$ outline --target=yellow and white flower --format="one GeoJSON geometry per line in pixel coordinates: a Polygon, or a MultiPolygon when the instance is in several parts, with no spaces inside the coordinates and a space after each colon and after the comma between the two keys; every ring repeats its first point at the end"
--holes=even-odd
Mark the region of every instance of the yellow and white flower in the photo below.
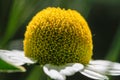
{"type": "Polygon", "coordinates": [[[57,80],[66,80],[66,76],[70,76],[76,74],[74,73],[79,72],[84,75],[90,78],[100,80],[108,80],[108,77],[105,75],[120,75],[120,64],[104,60],[91,60],[93,47],[92,41],[92,37],[91,32],[87,23],[85,20],[77,11],[73,10],[67,10],[59,8],[49,7],[37,13],[30,22],[27,27],[27,29],[25,33],[24,46],[24,51],[13,50],[11,51],[4,50],[0,50],[0,58],[8,62],[17,66],[22,65],[26,63],[32,64],[37,62],[41,65],[43,65],[43,69],[46,74],[51,78],[57,80]]]}

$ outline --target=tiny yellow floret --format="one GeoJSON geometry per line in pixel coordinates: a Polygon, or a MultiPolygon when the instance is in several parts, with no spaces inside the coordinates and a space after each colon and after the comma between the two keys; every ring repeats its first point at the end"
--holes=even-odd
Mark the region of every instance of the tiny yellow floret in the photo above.
{"type": "Polygon", "coordinates": [[[81,63],[85,65],[88,64],[91,59],[92,55],[92,51],[93,47],[92,42],[92,37],[91,32],[87,23],[83,17],[77,11],[68,9],[68,10],[63,9],[59,8],[51,7],[49,7],[37,13],[30,22],[27,27],[27,29],[25,33],[24,46],[25,56],[26,56],[34,60],[35,60],[42,65],[47,64],[59,65],[63,65],[67,63],[81,63]]]}

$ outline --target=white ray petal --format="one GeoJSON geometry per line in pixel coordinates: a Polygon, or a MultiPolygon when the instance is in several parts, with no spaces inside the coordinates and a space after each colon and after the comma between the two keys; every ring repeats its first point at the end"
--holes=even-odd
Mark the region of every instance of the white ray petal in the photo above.
{"type": "Polygon", "coordinates": [[[112,69],[116,70],[120,70],[120,63],[112,62],[113,66],[112,64],[112,69]]]}
{"type": "Polygon", "coordinates": [[[83,72],[79,72],[82,74],[92,79],[99,80],[108,80],[108,77],[104,75],[100,74],[96,72],[85,69],[83,72]]]}
{"type": "Polygon", "coordinates": [[[91,64],[86,67],[87,69],[95,71],[106,75],[111,75],[116,76],[120,75],[120,63],[113,62],[104,60],[93,60],[89,63],[91,64]]]}
{"type": "Polygon", "coordinates": [[[52,77],[52,79],[59,80],[65,80],[65,77],[58,72],[59,71],[54,70],[50,70],[50,73],[52,77]]]}
{"type": "Polygon", "coordinates": [[[60,70],[60,74],[64,75],[69,76],[73,75],[75,72],[74,73],[74,68],[70,67],[66,67],[65,69],[60,70]]]}
{"type": "Polygon", "coordinates": [[[120,75],[120,63],[118,63],[112,62],[111,66],[109,66],[109,70],[107,71],[109,76],[110,75],[116,76],[120,75]]]}
{"type": "Polygon", "coordinates": [[[62,75],[70,76],[75,74],[77,72],[83,69],[84,67],[82,64],[76,63],[70,66],[66,66],[66,68],[65,69],[61,69],[60,72],[62,75]]]}
{"type": "Polygon", "coordinates": [[[51,78],[57,80],[65,80],[65,76],[60,74],[58,71],[53,69],[49,70],[48,69],[45,65],[43,68],[43,69],[46,74],[51,78]]]}
{"type": "Polygon", "coordinates": [[[108,75],[119,76],[120,76],[120,69],[119,71],[115,70],[110,70],[109,72],[108,70],[108,75]]]}
{"type": "Polygon", "coordinates": [[[43,70],[49,77],[50,74],[47,67],[45,66],[43,66],[43,70]]]}
{"type": "Polygon", "coordinates": [[[9,50],[0,50],[0,58],[7,62],[17,66],[22,65],[26,63],[27,63],[31,64],[36,63],[34,62],[28,58],[26,57],[25,56],[23,51],[15,50],[7,51],[9,50]]]}
{"type": "Polygon", "coordinates": [[[92,60],[91,59],[90,64],[95,65],[101,65],[106,66],[111,64],[111,62],[106,60],[92,60]]]}
{"type": "Polygon", "coordinates": [[[79,63],[75,63],[72,67],[73,67],[75,72],[77,72],[83,70],[84,66],[83,65],[79,63]]]}
{"type": "Polygon", "coordinates": [[[107,67],[108,69],[108,67],[100,65],[88,65],[87,64],[86,69],[97,72],[102,74],[106,74],[108,70],[107,67]]]}

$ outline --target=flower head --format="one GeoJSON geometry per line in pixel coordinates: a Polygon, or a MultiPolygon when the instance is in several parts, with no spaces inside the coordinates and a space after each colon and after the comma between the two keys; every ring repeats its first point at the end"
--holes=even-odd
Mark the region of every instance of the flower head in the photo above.
{"type": "Polygon", "coordinates": [[[24,52],[22,51],[18,51],[14,50],[10,51],[4,50],[0,50],[0,59],[4,60],[9,63],[13,64],[17,66],[22,65],[26,63],[30,63],[31,64],[36,63],[30,59],[32,59],[36,61],[41,65],[43,65],[43,69],[46,74],[51,78],[57,80],[66,80],[66,76],[70,76],[76,73],[76,72],[80,72],[81,74],[85,75],[90,78],[97,80],[108,80],[108,77],[105,75],[120,75],[120,64],[118,63],[102,60],[91,60],[92,54],[92,47],[93,49],[92,41],[92,37],[91,32],[85,20],[77,11],[73,10],[67,10],[58,8],[50,7],[48,8],[43,10],[37,13],[30,22],[27,27],[27,29],[25,33],[24,46],[24,52]]]}
{"type": "Polygon", "coordinates": [[[92,53],[92,47],[93,49],[92,41],[92,37],[91,32],[85,20],[77,11],[73,10],[67,10],[58,8],[50,7],[48,8],[43,10],[37,13],[33,18],[27,27],[26,34],[25,32],[24,47],[25,55],[30,58],[34,60],[35,60],[41,64],[46,64],[63,65],[69,63],[81,63],[85,65],[88,64],[91,59],[92,53]]]}

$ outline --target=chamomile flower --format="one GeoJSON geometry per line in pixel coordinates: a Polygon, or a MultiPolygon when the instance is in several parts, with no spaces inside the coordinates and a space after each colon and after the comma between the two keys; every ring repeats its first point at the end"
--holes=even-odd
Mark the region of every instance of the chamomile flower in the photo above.
{"type": "Polygon", "coordinates": [[[9,51],[4,50],[0,50],[0,58],[10,63],[18,66],[27,63],[32,64],[37,62],[38,63],[43,66],[43,71],[51,78],[57,80],[66,80],[66,76],[70,76],[76,74],[74,73],[79,72],[84,75],[90,78],[100,80],[108,80],[108,77],[105,75],[120,75],[120,64],[118,63],[108,61],[104,60],[92,60],[92,49],[93,51],[92,37],[91,32],[87,23],[83,17],[77,11],[68,9],[69,10],[61,9],[62,8],[49,7],[37,13],[30,22],[27,27],[27,29],[25,33],[24,46],[24,51],[19,51],[15,50],[9,51]],[[5,59],[7,55],[8,59],[5,59]]]}
{"type": "Polygon", "coordinates": [[[92,54],[92,47],[93,49],[92,41],[92,37],[91,32],[86,22],[82,16],[77,12],[74,10],[67,10],[58,8],[50,7],[48,8],[43,10],[37,13],[30,22],[27,27],[27,29],[25,33],[24,45],[24,49],[25,55],[26,56],[34,60],[37,60],[37,62],[43,65],[45,64],[62,65],[66,64],[67,63],[81,63],[85,65],[88,64],[91,58],[92,54]]]}

